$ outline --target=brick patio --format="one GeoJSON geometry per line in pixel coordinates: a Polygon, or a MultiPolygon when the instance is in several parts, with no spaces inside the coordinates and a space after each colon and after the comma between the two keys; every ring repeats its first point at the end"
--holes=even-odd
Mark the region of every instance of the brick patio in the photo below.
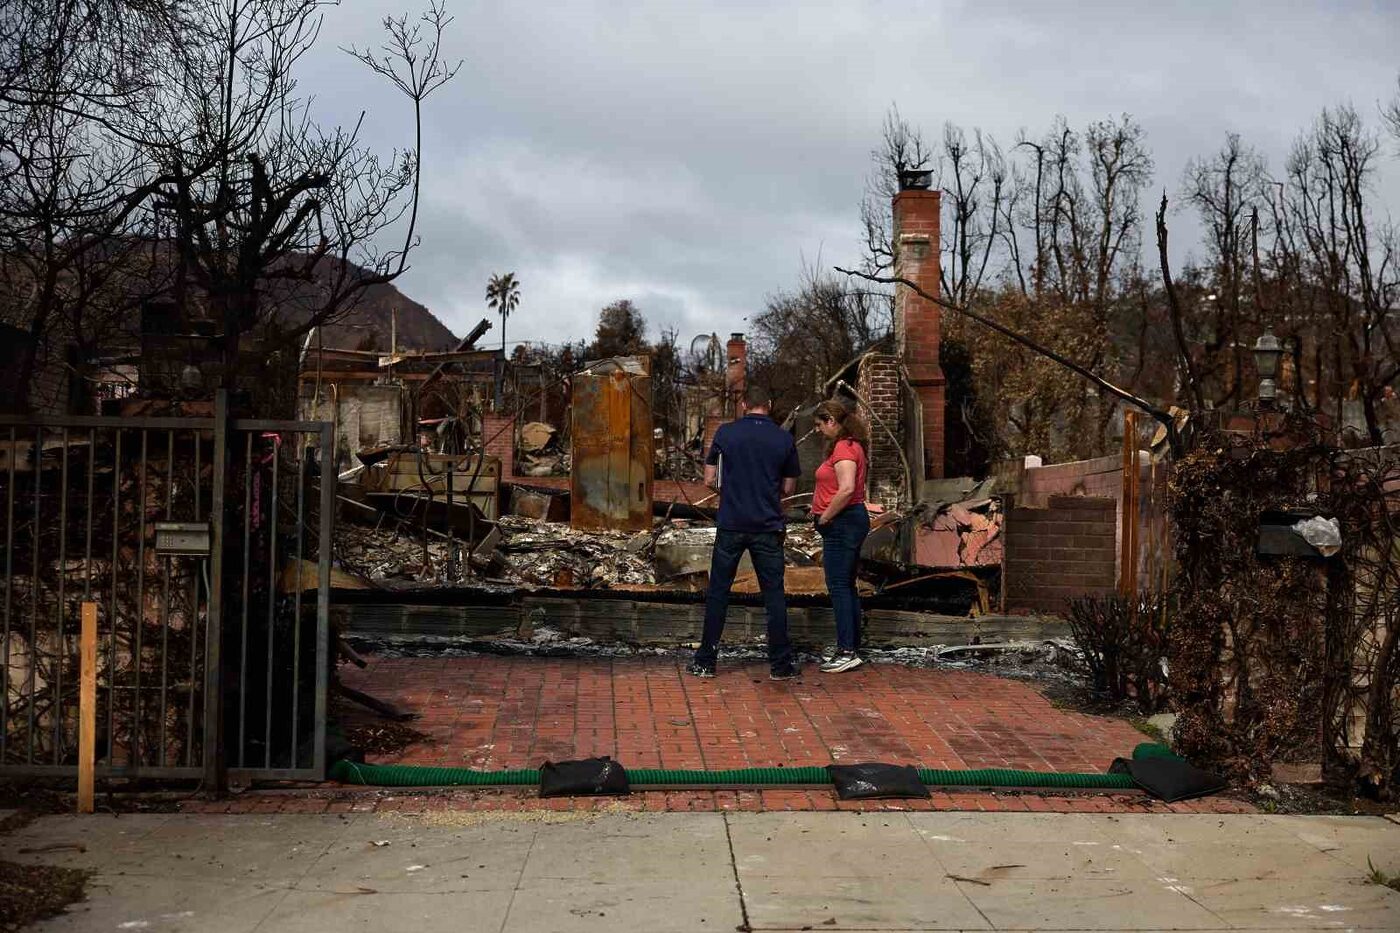
{"type": "MultiPolygon", "coordinates": [[[[702,681],[683,675],[675,656],[612,660],[480,656],[469,658],[371,659],[368,669],[340,668],[344,682],[419,712],[413,726],[433,738],[393,756],[369,756],[373,762],[497,769],[536,767],[544,761],[609,754],[631,767],[723,768],[878,760],[951,769],[993,767],[1069,772],[1099,772],[1147,738],[1122,720],[1059,709],[1028,682],[973,672],[872,664],[846,675],[823,675],[810,665],[798,682],[772,683],[762,662],[723,665],[718,678],[702,681]]],[[[184,810],[236,813],[479,810],[958,810],[1092,812],[1251,812],[1250,805],[1225,796],[1169,805],[1138,795],[935,791],[930,801],[841,802],[831,791],[802,789],[643,792],[624,799],[584,798],[540,800],[529,789],[399,789],[348,787],[332,784],[301,791],[250,791],[228,801],[187,801],[184,810]]]]}
{"type": "Polygon", "coordinates": [[[799,681],[772,683],[762,662],[723,666],[719,677],[701,680],[684,675],[675,656],[612,660],[482,656],[469,658],[372,659],[367,670],[341,666],[343,682],[419,713],[413,726],[434,739],[375,762],[496,769],[536,767],[543,761],[609,754],[630,767],[721,769],[754,766],[793,766],[876,760],[953,769],[997,767],[1066,772],[1099,772],[1147,738],[1124,721],[1055,708],[1031,683],[967,671],[922,669],[890,664],[870,665],[843,675],[822,675],[810,664],[799,681]]]}

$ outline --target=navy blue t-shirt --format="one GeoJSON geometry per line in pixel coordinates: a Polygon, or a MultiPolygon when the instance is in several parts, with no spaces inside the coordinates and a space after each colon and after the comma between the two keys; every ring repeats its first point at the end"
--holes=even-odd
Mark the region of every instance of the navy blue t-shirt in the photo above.
{"type": "Polygon", "coordinates": [[[718,525],[721,529],[742,532],[771,532],[784,530],[785,525],[780,502],[781,479],[800,476],[801,469],[793,436],[766,415],[750,414],[718,428],[705,462],[711,466],[722,462],[720,479],[722,488],[718,525]]]}

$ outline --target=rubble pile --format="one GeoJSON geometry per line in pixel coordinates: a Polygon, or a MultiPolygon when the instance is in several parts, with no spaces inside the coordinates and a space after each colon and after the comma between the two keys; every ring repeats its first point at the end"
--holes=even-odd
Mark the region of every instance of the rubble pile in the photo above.
{"type": "Polygon", "coordinates": [[[655,477],[663,479],[669,479],[681,482],[702,482],[704,466],[699,452],[694,444],[689,448],[681,447],[669,442],[660,429],[656,429],[655,460],[655,477]]]}
{"type": "Polygon", "coordinates": [[[518,471],[526,477],[568,476],[571,468],[571,456],[563,443],[556,428],[543,422],[530,422],[521,427],[519,442],[519,459],[516,465],[518,471]]]}
{"type": "Polygon", "coordinates": [[[446,540],[430,538],[425,546],[422,539],[399,528],[397,523],[386,523],[382,526],[365,525],[350,521],[337,523],[336,555],[343,569],[377,583],[394,581],[407,582],[439,582],[448,562],[448,544],[446,540]]]}
{"type": "MultiPolygon", "coordinates": [[[[349,514],[339,523],[336,551],[340,571],[359,578],[363,584],[392,587],[474,585],[575,589],[704,589],[717,532],[712,524],[671,518],[653,530],[631,533],[573,529],[569,524],[530,515],[506,515],[490,525],[491,531],[470,548],[462,538],[449,542],[445,535],[430,529],[425,542],[419,522],[394,520],[363,509],[349,514]]],[[[821,538],[809,523],[795,523],[789,527],[784,550],[796,586],[801,573],[817,574],[811,587],[820,593],[821,538]]],[[[744,558],[735,586],[737,592],[757,591],[750,562],[744,558]]]]}
{"type": "Polygon", "coordinates": [[[505,516],[499,521],[500,539],[498,551],[512,579],[522,584],[551,587],[606,588],[617,585],[647,585],[657,583],[656,571],[650,556],[653,538],[650,532],[639,533],[578,531],[565,524],[543,522],[520,516],[505,516]]]}

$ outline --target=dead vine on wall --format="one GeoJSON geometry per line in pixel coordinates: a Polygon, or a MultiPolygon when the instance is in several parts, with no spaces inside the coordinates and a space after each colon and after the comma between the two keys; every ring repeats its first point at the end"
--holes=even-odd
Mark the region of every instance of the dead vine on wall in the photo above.
{"type": "Polygon", "coordinates": [[[1396,692],[1400,685],[1400,661],[1396,646],[1400,593],[1397,550],[1400,546],[1400,450],[1344,451],[1320,442],[1314,426],[1295,417],[1274,434],[1207,434],[1174,468],[1168,491],[1180,570],[1173,588],[1178,609],[1167,640],[1171,688],[1180,715],[1175,737],[1185,753],[1247,780],[1266,777],[1273,761],[1322,760],[1328,778],[1338,784],[1355,782],[1363,792],[1384,797],[1395,793],[1397,754],[1396,692]],[[1262,513],[1295,510],[1338,519],[1342,530],[1343,550],[1333,558],[1262,556],[1256,552],[1262,513]]]}

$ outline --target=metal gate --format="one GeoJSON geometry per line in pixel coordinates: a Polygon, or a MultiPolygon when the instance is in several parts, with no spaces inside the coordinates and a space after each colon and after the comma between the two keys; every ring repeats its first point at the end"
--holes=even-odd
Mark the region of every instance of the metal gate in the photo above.
{"type": "Polygon", "coordinates": [[[217,784],[226,777],[320,779],[324,772],[330,562],[335,475],[315,452],[332,449],[329,423],[226,419],[221,400],[215,418],[0,417],[0,700],[0,775],[77,775],[80,605],[88,600],[98,605],[97,775],[110,777],[201,778],[217,784]]]}

